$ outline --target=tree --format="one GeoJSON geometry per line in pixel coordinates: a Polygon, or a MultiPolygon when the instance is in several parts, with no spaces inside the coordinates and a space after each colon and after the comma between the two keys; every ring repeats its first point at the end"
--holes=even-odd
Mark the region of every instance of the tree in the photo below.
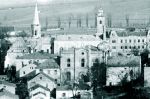
{"type": "Polygon", "coordinates": [[[69,27],[70,29],[71,25],[72,19],[70,15],[68,21],[69,27]]]}
{"type": "Polygon", "coordinates": [[[61,20],[59,16],[57,20],[58,24],[58,28],[62,27],[61,26],[61,20]]]}
{"type": "Polygon", "coordinates": [[[89,16],[87,12],[86,17],[86,26],[88,29],[89,25],[89,16]]]}
{"type": "Polygon", "coordinates": [[[112,17],[111,13],[109,13],[107,19],[107,23],[109,28],[110,27],[111,29],[112,25],[112,17]]]}
{"type": "Polygon", "coordinates": [[[127,13],[126,18],[126,26],[129,27],[129,15],[127,13]]]}

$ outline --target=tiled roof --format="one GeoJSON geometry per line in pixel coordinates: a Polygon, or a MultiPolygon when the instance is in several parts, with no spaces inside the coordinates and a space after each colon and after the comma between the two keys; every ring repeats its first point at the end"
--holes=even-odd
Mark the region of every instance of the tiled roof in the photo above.
{"type": "Polygon", "coordinates": [[[122,67],[127,66],[132,67],[136,67],[140,66],[140,56],[115,56],[113,57],[109,57],[107,61],[107,65],[110,67],[122,67]]]}
{"type": "Polygon", "coordinates": [[[2,84],[10,86],[16,87],[16,85],[12,83],[10,83],[6,81],[0,81],[0,84],[2,84]]]}
{"type": "Polygon", "coordinates": [[[8,99],[19,99],[18,95],[13,94],[10,92],[6,90],[2,90],[4,91],[0,92],[0,99],[1,99],[1,96],[6,96],[11,97],[8,99]]]}
{"type": "Polygon", "coordinates": [[[39,75],[40,75],[40,74],[45,76],[45,77],[54,82],[56,80],[52,78],[46,74],[42,72],[41,72],[37,74],[28,80],[29,81],[35,78],[39,75]]]}
{"type": "Polygon", "coordinates": [[[93,35],[97,32],[96,28],[89,29],[87,28],[69,28],[71,29],[67,28],[69,29],[59,30],[55,30],[48,32],[51,34],[57,34],[55,35],[60,34],[69,34],[67,35],[72,34],[80,34],[78,35],[83,34],[93,34],[93,35]]]}
{"type": "Polygon", "coordinates": [[[147,36],[147,32],[145,31],[136,31],[132,32],[128,31],[119,31],[121,32],[118,31],[116,32],[118,36],[122,37],[131,36],[147,36]]]}
{"type": "Polygon", "coordinates": [[[45,59],[56,58],[57,56],[58,55],[46,53],[42,52],[44,53],[38,52],[36,53],[27,54],[23,56],[17,57],[17,59],[45,59]]]}
{"type": "Polygon", "coordinates": [[[60,35],[56,36],[56,41],[100,41],[100,39],[95,37],[96,36],[89,34],[90,35],[85,35],[81,34],[83,35],[71,34],[73,35],[60,35]]]}
{"type": "Polygon", "coordinates": [[[40,69],[38,68],[43,69],[52,69],[59,68],[59,66],[54,59],[49,59],[45,61],[35,68],[37,68],[40,69]]]}
{"type": "Polygon", "coordinates": [[[36,85],[30,88],[29,90],[31,90],[31,91],[36,89],[39,88],[39,87],[44,89],[45,90],[50,91],[48,88],[43,86],[39,84],[36,84],[36,85]]]}

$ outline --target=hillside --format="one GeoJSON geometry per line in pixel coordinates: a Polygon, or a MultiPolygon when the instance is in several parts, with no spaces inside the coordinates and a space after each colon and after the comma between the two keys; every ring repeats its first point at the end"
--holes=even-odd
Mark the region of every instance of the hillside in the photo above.
{"type": "MultiPolygon", "coordinates": [[[[87,12],[89,15],[89,20],[90,26],[93,26],[94,24],[94,12],[96,11],[95,8],[100,5],[97,2],[97,0],[83,0],[83,1],[72,3],[69,2],[64,4],[65,3],[52,3],[45,5],[41,5],[39,6],[40,14],[40,20],[42,24],[42,26],[45,26],[46,18],[48,19],[48,22],[50,26],[56,26],[57,24],[58,17],[60,17],[62,21],[62,25],[65,26],[69,24],[67,24],[69,16],[71,16],[72,17],[74,26],[75,26],[77,17],[81,17],[82,18],[82,22],[85,26],[85,19],[87,12]]],[[[111,13],[113,22],[114,24],[117,23],[123,23],[124,25],[126,15],[129,15],[130,19],[133,19],[129,22],[145,23],[148,22],[150,18],[150,0],[103,0],[102,6],[105,12],[106,17],[109,13],[111,13]]],[[[8,9],[0,10],[0,21],[2,24],[13,25],[17,26],[18,27],[30,27],[30,25],[32,22],[33,14],[34,10],[34,6],[30,4],[31,5],[24,5],[21,7],[19,6],[18,8],[17,6],[12,9],[8,9]]]]}

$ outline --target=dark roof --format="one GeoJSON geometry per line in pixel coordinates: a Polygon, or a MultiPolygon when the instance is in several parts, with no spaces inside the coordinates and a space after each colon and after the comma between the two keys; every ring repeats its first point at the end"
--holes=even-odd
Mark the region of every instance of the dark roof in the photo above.
{"type": "Polygon", "coordinates": [[[71,28],[69,29],[68,27],[67,29],[61,30],[56,30],[50,31],[47,33],[54,34],[83,34],[81,35],[86,34],[94,34],[98,31],[97,30],[96,28],[87,29],[89,28],[71,28]]]}
{"type": "Polygon", "coordinates": [[[118,31],[116,32],[118,36],[122,37],[131,36],[147,36],[147,31],[136,31],[132,32],[128,31],[118,31]]]}
{"type": "Polygon", "coordinates": [[[51,54],[43,52],[37,52],[35,53],[27,54],[23,56],[17,57],[17,59],[45,59],[56,58],[58,56],[54,54],[51,54]]]}
{"type": "Polygon", "coordinates": [[[35,78],[39,75],[41,74],[45,76],[47,78],[52,81],[54,81],[56,80],[52,78],[46,74],[42,72],[41,72],[37,74],[28,80],[29,81],[35,78]]]}
{"type": "Polygon", "coordinates": [[[112,57],[109,57],[107,61],[108,68],[109,67],[124,67],[125,66],[136,67],[140,66],[140,56],[116,56],[112,57]]]}
{"type": "Polygon", "coordinates": [[[0,84],[2,84],[15,87],[17,86],[13,83],[10,83],[6,81],[0,81],[0,84]]]}
{"type": "Polygon", "coordinates": [[[44,89],[45,90],[50,91],[48,88],[43,86],[39,84],[36,84],[36,85],[30,88],[29,90],[31,90],[31,91],[36,89],[39,88],[39,87],[44,89]]]}
{"type": "Polygon", "coordinates": [[[49,59],[45,61],[35,68],[40,69],[52,69],[59,68],[59,66],[54,59],[49,59]]]}
{"type": "Polygon", "coordinates": [[[4,91],[0,92],[0,97],[3,96],[7,96],[13,99],[19,99],[18,95],[13,94],[10,92],[6,90],[2,90],[4,91]]]}

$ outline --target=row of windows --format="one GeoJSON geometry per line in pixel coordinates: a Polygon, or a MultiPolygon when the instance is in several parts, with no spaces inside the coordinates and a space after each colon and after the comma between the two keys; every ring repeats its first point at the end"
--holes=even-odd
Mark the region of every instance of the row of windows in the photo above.
{"type": "MultiPolygon", "coordinates": [[[[142,48],[143,49],[146,47],[142,46],[121,46],[120,49],[137,49],[135,48],[140,49],[142,48]]],[[[116,49],[116,46],[112,46],[112,49],[116,49]]]]}
{"type": "MultiPolygon", "coordinates": [[[[146,41],[144,39],[140,40],[142,39],[135,40],[137,39],[132,40],[130,39],[128,40],[120,40],[120,43],[138,43],[136,42],[141,43],[142,42],[143,43],[146,41]]],[[[112,43],[116,43],[116,40],[112,40],[112,43]]]]}
{"type": "MultiPolygon", "coordinates": [[[[71,67],[71,59],[69,57],[67,60],[67,67],[71,67]]],[[[85,67],[85,59],[83,59],[85,58],[81,59],[81,67],[85,67]]]]}

